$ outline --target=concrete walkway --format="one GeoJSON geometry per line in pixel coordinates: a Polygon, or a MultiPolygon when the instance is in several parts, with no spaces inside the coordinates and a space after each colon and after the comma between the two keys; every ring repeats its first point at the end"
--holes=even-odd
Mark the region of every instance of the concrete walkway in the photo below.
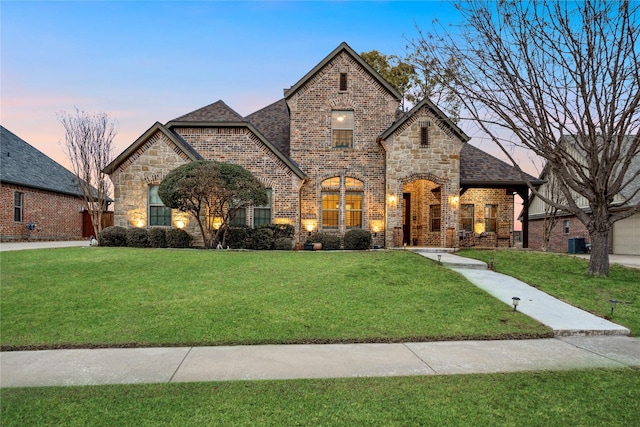
{"type": "Polygon", "coordinates": [[[0,352],[0,386],[5,387],[58,386],[141,383],[164,383],[245,380],[267,380],[278,379],[438,375],[594,368],[617,368],[640,367],[640,340],[623,336],[600,336],[596,337],[567,337],[532,340],[439,342],[380,344],[286,345],[156,348],[122,349],[90,349],[0,352]]]}
{"type": "Polygon", "coordinates": [[[418,253],[457,271],[473,283],[510,305],[514,295],[521,298],[518,310],[550,326],[555,332],[556,338],[529,340],[437,342],[377,344],[284,345],[153,348],[122,349],[118,348],[0,352],[0,387],[49,386],[249,380],[417,375],[435,375],[591,368],[613,368],[640,367],[640,339],[629,337],[628,329],[572,307],[510,277],[487,270],[484,263],[447,253],[435,253],[417,249],[418,253]]]}

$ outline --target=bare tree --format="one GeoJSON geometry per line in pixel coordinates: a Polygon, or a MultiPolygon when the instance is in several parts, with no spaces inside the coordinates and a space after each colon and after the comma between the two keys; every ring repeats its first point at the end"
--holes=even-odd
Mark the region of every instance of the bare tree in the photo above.
{"type": "Polygon", "coordinates": [[[613,223],[640,211],[636,196],[640,188],[635,186],[640,176],[640,170],[632,170],[632,160],[640,154],[640,73],[639,48],[640,2],[593,0],[581,2],[531,1],[503,1],[454,2],[464,21],[458,32],[440,27],[416,42],[443,67],[454,57],[461,66],[459,73],[451,75],[467,120],[471,120],[520,168],[510,151],[514,146],[527,148],[542,158],[550,173],[556,178],[564,203],[557,202],[531,187],[533,193],[545,202],[577,217],[588,229],[592,247],[588,273],[595,275],[607,275],[609,270],[609,237],[613,223]],[[584,210],[575,200],[580,197],[586,198],[590,209],[584,210]],[[623,200],[614,200],[623,193],[623,200]]]}
{"type": "Polygon", "coordinates": [[[551,236],[559,219],[558,214],[559,210],[557,206],[565,202],[561,192],[560,193],[556,177],[549,176],[546,183],[542,185],[545,187],[538,190],[545,194],[547,198],[554,201],[554,204],[544,203],[543,232],[543,237],[541,245],[541,249],[544,251],[548,251],[551,236]]]}
{"type": "Polygon", "coordinates": [[[109,195],[109,181],[103,170],[113,159],[113,143],[116,133],[116,123],[105,113],[99,113],[91,114],[76,108],[74,113],[62,112],[57,116],[65,131],[65,153],[78,180],[77,184],[83,196],[85,209],[89,212],[92,222],[95,235],[98,240],[102,227],[102,216],[108,205],[109,195]]]}

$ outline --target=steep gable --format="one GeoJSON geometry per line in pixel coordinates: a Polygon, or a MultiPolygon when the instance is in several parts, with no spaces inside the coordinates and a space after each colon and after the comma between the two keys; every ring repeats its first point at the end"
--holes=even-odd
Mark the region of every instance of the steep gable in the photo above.
{"type": "Polygon", "coordinates": [[[319,73],[332,61],[339,55],[344,52],[348,55],[361,67],[390,94],[399,102],[402,98],[401,94],[376,71],[353,50],[346,42],[342,42],[341,44],[310,71],[306,75],[290,88],[285,90],[285,99],[288,99],[310,81],[315,75],[319,73]]]}
{"type": "Polygon", "coordinates": [[[1,156],[0,181],[48,191],[82,197],[82,192],[78,185],[78,179],[75,174],[65,168],[5,128],[0,125],[1,156]]]}

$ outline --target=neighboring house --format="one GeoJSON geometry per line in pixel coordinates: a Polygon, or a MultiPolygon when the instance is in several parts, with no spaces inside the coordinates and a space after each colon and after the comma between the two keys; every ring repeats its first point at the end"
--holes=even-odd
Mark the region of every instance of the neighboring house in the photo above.
{"type": "MultiPolygon", "coordinates": [[[[221,100],[163,124],[156,122],[105,169],[114,184],[115,225],[145,227],[165,226],[184,227],[197,238],[196,224],[186,214],[164,207],[157,195],[158,185],[167,173],[186,162],[203,159],[239,164],[253,173],[269,190],[269,203],[242,211],[234,220],[234,224],[257,225],[271,223],[294,224],[297,242],[304,241],[309,233],[317,231],[341,236],[353,227],[372,231],[374,245],[389,247],[408,245],[440,247],[469,246],[511,246],[514,217],[514,192],[529,200],[525,179],[539,185],[537,178],[520,175],[514,168],[467,143],[470,138],[427,99],[406,113],[400,111],[401,95],[346,44],[342,44],[284,93],[284,98],[246,117],[241,116],[221,100]]],[[[522,237],[526,248],[526,220],[522,237]]]]}
{"type": "MultiPolygon", "coordinates": [[[[576,245],[575,239],[583,239],[586,246],[590,243],[588,231],[582,222],[573,214],[566,212],[559,211],[555,212],[556,222],[549,235],[549,241],[547,250],[554,252],[580,251],[582,245],[576,245]]],[[[640,213],[636,213],[628,218],[615,222],[611,234],[610,251],[614,254],[640,255],[640,213]]],[[[550,221],[553,213],[548,205],[533,194],[530,198],[529,211],[529,248],[541,250],[543,246],[545,223],[550,221]]],[[[621,194],[617,195],[613,202],[619,204],[628,199],[630,204],[637,204],[640,200],[640,176],[636,176],[621,194]]],[[[549,169],[545,167],[539,178],[546,182],[537,189],[551,199],[554,193],[553,186],[554,178],[551,174],[549,169]]],[[[630,180],[640,168],[640,157],[634,157],[626,176],[630,180]]],[[[578,206],[586,212],[591,212],[587,199],[575,193],[574,199],[578,206]]]]}
{"type": "Polygon", "coordinates": [[[83,203],[82,193],[77,184],[77,176],[5,128],[0,126],[0,144],[1,148],[0,161],[0,237],[1,241],[30,239],[47,240],[68,240],[83,239],[83,203]]]}

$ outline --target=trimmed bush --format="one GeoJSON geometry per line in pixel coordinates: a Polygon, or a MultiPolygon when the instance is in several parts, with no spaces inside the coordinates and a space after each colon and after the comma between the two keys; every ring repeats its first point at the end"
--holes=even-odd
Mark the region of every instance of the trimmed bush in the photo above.
{"type": "Polygon", "coordinates": [[[138,247],[142,248],[149,247],[149,238],[148,231],[143,228],[128,228],[127,231],[127,247],[138,247]]]}
{"type": "Polygon", "coordinates": [[[161,228],[152,228],[148,230],[148,234],[149,246],[155,248],[163,248],[167,247],[166,238],[166,233],[165,229],[161,228]]]}
{"type": "Polygon", "coordinates": [[[316,232],[307,238],[306,243],[322,243],[322,250],[339,250],[341,246],[341,241],[340,237],[335,235],[326,233],[316,232]]]}
{"type": "Polygon", "coordinates": [[[190,248],[192,240],[192,236],[188,234],[185,230],[175,228],[171,228],[166,233],[166,242],[168,247],[173,248],[190,248]]]}
{"type": "Polygon", "coordinates": [[[239,227],[232,227],[228,229],[226,238],[225,243],[232,249],[247,249],[247,242],[249,238],[249,228],[245,226],[241,226],[239,227]]]}
{"type": "Polygon", "coordinates": [[[278,250],[292,250],[293,246],[293,240],[287,237],[281,237],[275,240],[275,249],[278,250]]]}
{"type": "Polygon", "coordinates": [[[345,233],[344,237],[344,241],[345,249],[350,250],[366,250],[370,248],[372,243],[372,236],[370,231],[361,229],[351,229],[345,233]]]}
{"type": "Polygon", "coordinates": [[[127,245],[127,229],[123,227],[117,226],[111,226],[102,230],[99,234],[99,246],[123,247],[127,245]]]}
{"type": "Polygon", "coordinates": [[[256,228],[253,234],[254,249],[259,250],[268,250],[273,249],[274,243],[274,234],[273,230],[267,227],[256,228]]]}

